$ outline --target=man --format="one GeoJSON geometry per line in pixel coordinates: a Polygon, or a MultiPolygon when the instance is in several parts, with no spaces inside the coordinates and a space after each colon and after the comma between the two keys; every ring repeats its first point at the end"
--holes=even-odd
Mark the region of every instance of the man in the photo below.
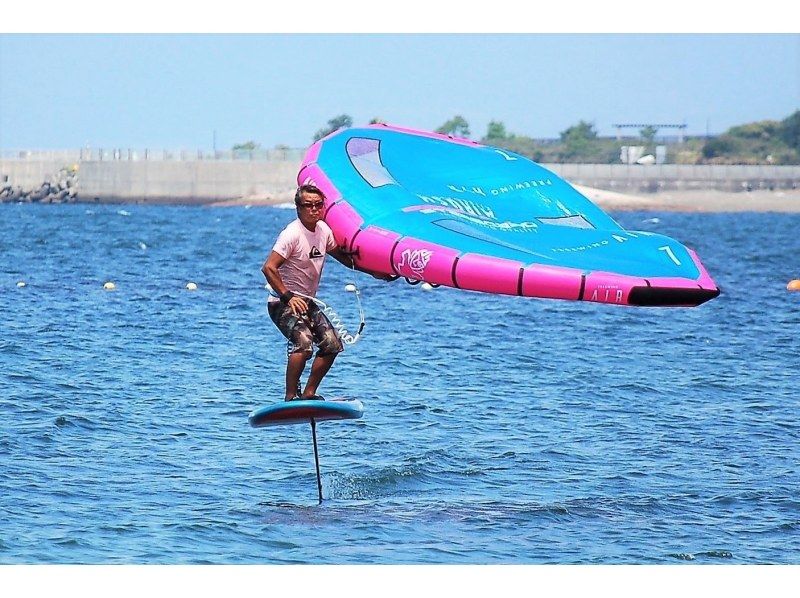
{"type": "Polygon", "coordinates": [[[286,383],[285,400],[302,399],[323,399],[317,393],[320,383],[331,367],[336,357],[343,349],[343,345],[331,323],[314,302],[304,297],[314,297],[318,288],[327,253],[348,267],[353,267],[353,258],[338,247],[331,230],[322,219],[325,197],[319,189],[312,185],[301,185],[294,196],[298,217],[283,229],[261,270],[279,298],[270,296],[268,307],[269,315],[280,331],[288,340],[288,361],[286,371],[286,383]],[[300,377],[312,352],[314,343],[318,347],[305,388],[300,393],[300,377]]]}

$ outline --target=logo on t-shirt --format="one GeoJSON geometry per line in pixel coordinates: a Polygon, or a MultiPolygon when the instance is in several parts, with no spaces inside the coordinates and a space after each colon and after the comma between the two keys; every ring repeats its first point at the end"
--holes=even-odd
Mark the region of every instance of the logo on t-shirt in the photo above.
{"type": "Polygon", "coordinates": [[[322,253],[320,252],[316,246],[312,246],[312,247],[309,254],[309,258],[311,259],[323,257],[322,253]]]}

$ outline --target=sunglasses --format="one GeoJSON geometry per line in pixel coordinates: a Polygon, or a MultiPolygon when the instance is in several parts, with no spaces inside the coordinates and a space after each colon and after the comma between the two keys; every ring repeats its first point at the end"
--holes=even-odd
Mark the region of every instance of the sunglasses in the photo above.
{"type": "Polygon", "coordinates": [[[299,202],[299,204],[298,205],[304,208],[311,209],[316,209],[318,210],[323,208],[324,204],[324,202],[320,201],[318,202],[299,202]]]}

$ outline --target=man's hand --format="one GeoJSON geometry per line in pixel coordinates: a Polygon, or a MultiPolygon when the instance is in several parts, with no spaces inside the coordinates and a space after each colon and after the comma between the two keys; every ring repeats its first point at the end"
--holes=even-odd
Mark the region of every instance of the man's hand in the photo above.
{"type": "Polygon", "coordinates": [[[308,306],[304,298],[297,295],[293,295],[287,303],[293,314],[297,316],[300,316],[306,313],[308,309],[308,306]]]}
{"type": "Polygon", "coordinates": [[[370,272],[371,276],[379,280],[387,281],[391,281],[395,279],[395,277],[389,274],[376,272],[370,272]]]}
{"type": "Polygon", "coordinates": [[[347,267],[353,268],[362,272],[367,273],[379,280],[390,281],[396,279],[393,275],[375,272],[355,265],[354,260],[358,255],[358,251],[351,252],[342,247],[337,247],[329,251],[329,255],[347,267]]]}
{"type": "Polygon", "coordinates": [[[346,248],[338,246],[328,251],[328,255],[329,255],[338,261],[343,265],[350,268],[355,268],[355,259],[358,255],[358,251],[352,252],[347,250],[346,248]]]}

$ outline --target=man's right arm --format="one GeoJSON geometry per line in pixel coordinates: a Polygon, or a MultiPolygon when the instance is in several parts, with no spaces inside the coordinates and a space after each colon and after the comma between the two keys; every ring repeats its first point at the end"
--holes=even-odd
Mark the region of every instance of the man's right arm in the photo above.
{"type": "Polygon", "coordinates": [[[280,275],[279,270],[280,266],[285,262],[285,258],[275,251],[272,251],[262,266],[261,270],[270,286],[280,297],[282,302],[288,305],[296,316],[305,313],[307,309],[306,301],[302,297],[295,295],[287,289],[280,275]]]}
{"type": "Polygon", "coordinates": [[[375,272],[361,267],[355,264],[354,256],[358,254],[344,251],[341,247],[336,246],[332,249],[328,250],[328,254],[344,266],[369,274],[377,279],[386,281],[393,280],[392,276],[387,274],[375,272]]]}

